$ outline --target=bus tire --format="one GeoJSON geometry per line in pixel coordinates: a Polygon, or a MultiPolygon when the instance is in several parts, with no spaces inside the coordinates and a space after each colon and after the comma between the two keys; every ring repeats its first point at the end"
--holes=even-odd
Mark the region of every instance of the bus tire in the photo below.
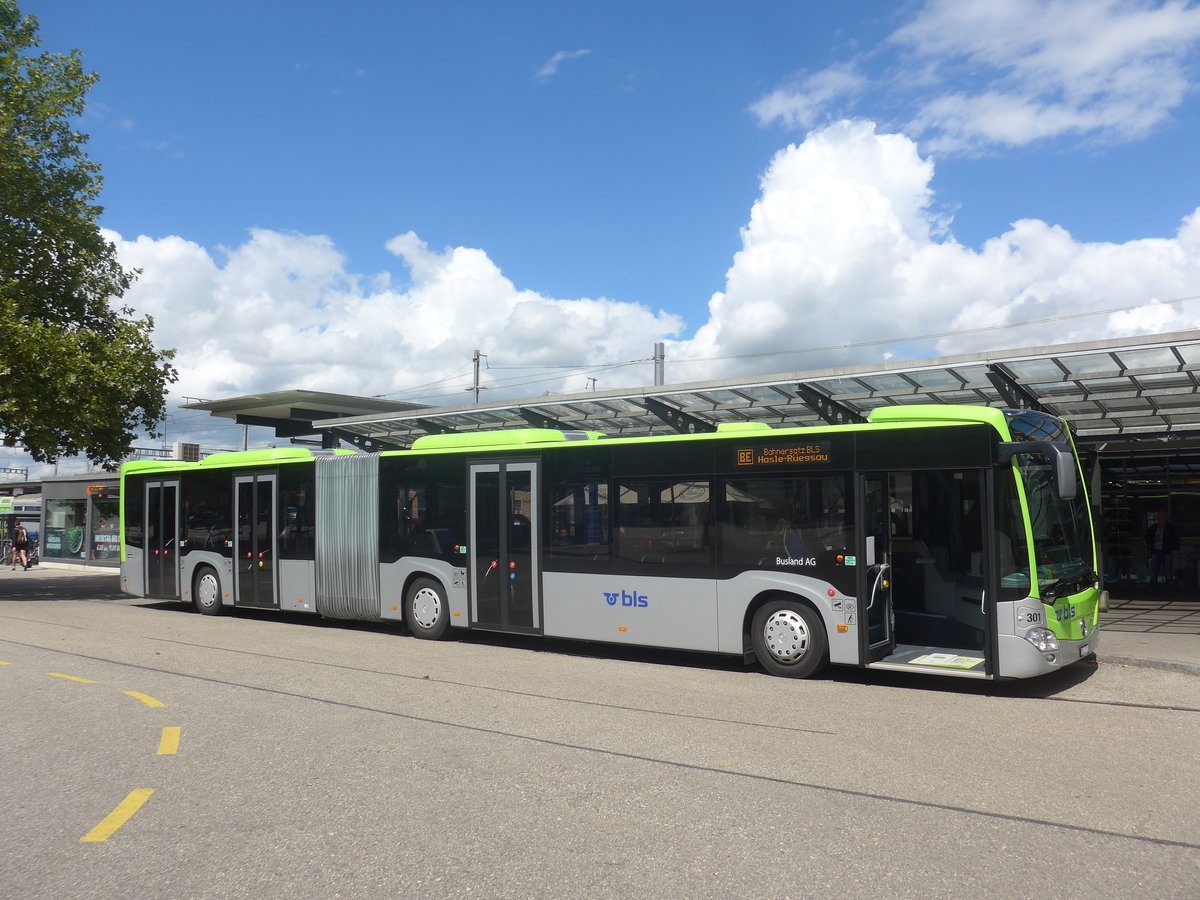
{"type": "Polygon", "coordinates": [[[438,640],[444,637],[449,628],[449,607],[443,587],[439,582],[429,578],[418,578],[410,585],[405,598],[404,617],[410,631],[415,637],[428,640],[438,640]]]}
{"type": "Polygon", "coordinates": [[[752,645],[757,658],[767,672],[778,676],[804,678],[816,674],[828,664],[828,642],[823,623],[819,615],[809,607],[791,600],[778,599],[767,602],[756,611],[752,623],[752,645]]]}
{"type": "Polygon", "coordinates": [[[219,576],[211,566],[201,566],[196,571],[193,578],[192,601],[197,612],[206,615],[220,615],[223,611],[221,587],[219,576]]]}

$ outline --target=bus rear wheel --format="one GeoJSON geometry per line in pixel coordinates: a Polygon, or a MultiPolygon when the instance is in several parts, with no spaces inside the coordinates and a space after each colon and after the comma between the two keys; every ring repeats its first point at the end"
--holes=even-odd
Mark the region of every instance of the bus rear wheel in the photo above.
{"type": "Polygon", "coordinates": [[[193,580],[193,604],[197,612],[206,615],[219,615],[222,611],[222,602],[220,580],[215,570],[208,566],[204,566],[197,570],[193,580]]]}
{"type": "Polygon", "coordinates": [[[752,644],[756,656],[768,673],[781,676],[802,678],[814,675],[828,664],[828,642],[820,616],[810,608],[793,601],[780,599],[767,602],[755,613],[752,625],[752,644]]]}
{"type": "Polygon", "coordinates": [[[413,636],[423,639],[436,640],[444,637],[449,627],[449,609],[444,590],[441,584],[429,578],[418,578],[410,586],[405,598],[404,617],[413,636]]]}

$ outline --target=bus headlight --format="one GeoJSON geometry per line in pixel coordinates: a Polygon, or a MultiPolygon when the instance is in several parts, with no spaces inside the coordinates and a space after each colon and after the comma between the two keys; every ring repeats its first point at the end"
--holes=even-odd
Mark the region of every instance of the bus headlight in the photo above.
{"type": "Polygon", "coordinates": [[[1059,649],[1055,636],[1049,629],[1038,627],[1029,630],[1023,637],[1040,651],[1045,652],[1059,649]]]}

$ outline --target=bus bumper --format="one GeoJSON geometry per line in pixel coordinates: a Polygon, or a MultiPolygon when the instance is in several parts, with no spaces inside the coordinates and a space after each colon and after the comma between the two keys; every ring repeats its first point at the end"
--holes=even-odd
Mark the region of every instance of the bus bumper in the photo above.
{"type": "Polygon", "coordinates": [[[121,562],[120,569],[121,590],[136,597],[145,597],[145,585],[143,581],[144,561],[141,550],[137,548],[127,548],[126,559],[121,562]]]}
{"type": "Polygon", "coordinates": [[[1057,639],[1057,649],[1040,650],[1022,637],[1002,634],[998,636],[996,678],[1027,678],[1054,672],[1087,658],[1096,653],[1101,640],[1101,631],[1098,624],[1081,640],[1057,639]]]}

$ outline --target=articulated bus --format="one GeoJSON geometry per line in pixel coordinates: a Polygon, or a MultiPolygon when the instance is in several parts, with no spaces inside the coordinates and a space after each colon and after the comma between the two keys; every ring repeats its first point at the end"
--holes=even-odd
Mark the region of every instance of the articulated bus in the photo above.
{"type": "Polygon", "coordinates": [[[745,423],[719,425],[715,433],[643,437],[538,429],[426,435],[407,449],[374,453],[287,448],[216,454],[198,462],[134,461],[122,467],[122,587],[129,595],[187,602],[206,615],[246,608],[292,610],[330,618],[395,622],[420,639],[439,639],[470,629],[727,654],[781,676],[809,677],[830,663],[986,679],[1022,678],[1052,672],[1094,653],[1099,635],[1096,550],[1092,520],[1070,431],[1061,420],[1039,412],[956,406],[910,406],[877,408],[866,423],[794,428],[745,423]]]}

